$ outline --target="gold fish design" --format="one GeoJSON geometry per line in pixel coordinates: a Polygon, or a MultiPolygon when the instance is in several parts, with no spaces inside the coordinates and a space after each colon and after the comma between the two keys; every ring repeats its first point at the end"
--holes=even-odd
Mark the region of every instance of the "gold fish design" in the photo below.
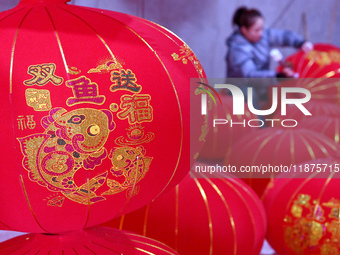
{"type": "Polygon", "coordinates": [[[145,156],[146,152],[143,146],[137,146],[136,148],[130,147],[119,147],[113,148],[110,152],[109,157],[111,160],[113,166],[110,171],[114,176],[118,177],[122,176],[126,179],[122,184],[114,180],[107,179],[107,184],[111,190],[106,191],[101,195],[106,195],[115,194],[127,189],[129,194],[129,189],[134,189],[138,190],[138,187],[135,186],[139,181],[143,179],[145,175],[148,171],[153,158],[145,156]]]}
{"type": "Polygon", "coordinates": [[[41,121],[41,125],[45,128],[45,132],[30,135],[22,138],[18,138],[24,158],[23,159],[23,166],[28,172],[30,180],[36,182],[54,192],[60,192],[66,197],[76,202],[84,204],[91,204],[105,199],[104,197],[96,195],[95,191],[105,183],[108,171],[93,178],[86,183],[80,186],[76,185],[74,181],[74,175],[79,169],[92,170],[101,163],[107,156],[107,152],[104,146],[109,136],[110,132],[115,129],[112,113],[107,110],[100,110],[89,108],[82,108],[68,112],[62,108],[55,108],[50,111],[49,116],[44,117],[41,121]]]}

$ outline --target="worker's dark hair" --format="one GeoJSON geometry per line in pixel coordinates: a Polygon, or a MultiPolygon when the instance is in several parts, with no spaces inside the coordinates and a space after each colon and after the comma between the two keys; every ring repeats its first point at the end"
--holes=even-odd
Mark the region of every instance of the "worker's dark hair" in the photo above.
{"type": "Polygon", "coordinates": [[[245,26],[247,28],[251,27],[255,22],[258,17],[262,17],[263,18],[262,14],[256,9],[249,9],[243,6],[244,7],[239,7],[235,12],[233,18],[233,25],[237,25],[239,27],[245,26]]]}

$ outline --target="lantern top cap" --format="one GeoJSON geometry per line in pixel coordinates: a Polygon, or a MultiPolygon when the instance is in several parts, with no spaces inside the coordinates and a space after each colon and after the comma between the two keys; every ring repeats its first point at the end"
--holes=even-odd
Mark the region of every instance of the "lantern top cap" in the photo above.
{"type": "Polygon", "coordinates": [[[55,3],[53,4],[58,3],[66,3],[72,0],[20,0],[20,4],[44,4],[55,3]]]}

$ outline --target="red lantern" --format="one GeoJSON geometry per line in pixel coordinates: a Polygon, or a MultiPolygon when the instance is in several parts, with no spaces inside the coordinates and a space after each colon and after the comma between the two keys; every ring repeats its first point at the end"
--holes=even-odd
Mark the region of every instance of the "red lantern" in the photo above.
{"type": "Polygon", "coordinates": [[[313,50],[307,53],[303,52],[302,50],[290,56],[286,60],[286,64],[292,67],[295,72],[299,73],[299,78],[309,78],[332,77],[339,77],[340,59],[340,49],[335,46],[327,44],[315,44],[313,50]]]}
{"type": "Polygon", "coordinates": [[[299,127],[309,129],[324,135],[328,137],[334,141],[335,143],[339,144],[340,124],[340,120],[339,118],[324,116],[317,116],[319,117],[314,117],[307,119],[306,119],[300,123],[299,122],[299,127]]]}
{"type": "Polygon", "coordinates": [[[87,255],[99,254],[103,255],[116,254],[161,254],[174,254],[172,255],[179,254],[164,244],[152,239],[143,237],[126,231],[119,231],[114,229],[102,227],[93,227],[88,229],[72,231],[58,235],[28,234],[14,238],[0,244],[0,250],[1,254],[19,255],[24,254],[39,254],[62,255],[72,255],[76,254],[87,255]]]}
{"type": "Polygon", "coordinates": [[[334,46],[325,44],[315,44],[313,50],[307,53],[300,51],[297,53],[292,55],[286,59],[286,65],[291,66],[296,73],[298,73],[300,78],[320,78],[318,79],[299,79],[295,84],[295,86],[308,89],[312,95],[312,99],[326,100],[327,102],[339,103],[340,98],[339,93],[340,86],[338,80],[333,78],[340,78],[340,49],[334,46]]]}
{"type": "MultiPolygon", "coordinates": [[[[241,181],[237,179],[232,179],[230,175],[214,179],[192,178],[188,175],[176,188],[160,197],[146,206],[103,225],[133,231],[139,234],[162,241],[183,255],[190,254],[259,254],[264,238],[266,230],[266,218],[261,201],[254,192],[241,181]]],[[[197,163],[196,167],[207,167],[197,163]]]]}
{"type": "Polygon", "coordinates": [[[319,158],[324,158],[335,155],[339,149],[335,142],[324,136],[310,130],[294,128],[293,129],[285,128],[266,128],[245,136],[233,147],[229,159],[224,165],[236,166],[237,170],[246,170],[242,173],[239,173],[240,177],[247,178],[246,181],[256,192],[261,197],[266,186],[273,174],[286,170],[299,163],[319,158]],[[270,168],[277,167],[277,172],[270,168]]]}
{"type": "MultiPolygon", "coordinates": [[[[66,0],[22,0],[16,8],[0,14],[1,71],[3,100],[1,124],[3,133],[1,152],[0,223],[8,229],[30,232],[57,232],[79,229],[104,222],[120,214],[126,213],[146,204],[163,191],[175,186],[188,173],[190,158],[189,145],[190,93],[194,93],[195,88],[190,88],[190,78],[204,78],[204,72],[195,55],[186,44],[169,31],[154,23],[135,17],[115,12],[65,5],[66,0]]],[[[197,152],[200,146],[199,137],[204,120],[201,116],[201,122],[197,126],[197,152]]],[[[200,109],[200,95],[191,103],[200,109]]]]}
{"type": "Polygon", "coordinates": [[[278,254],[286,255],[301,254],[305,255],[310,254],[318,254],[323,255],[340,253],[339,241],[339,230],[340,222],[339,213],[340,201],[338,189],[340,182],[338,176],[340,163],[339,158],[327,158],[306,162],[296,166],[296,173],[288,175],[280,176],[274,180],[273,185],[266,190],[263,200],[268,217],[268,228],[267,239],[278,254]]]}
{"type": "Polygon", "coordinates": [[[257,117],[249,111],[247,107],[245,106],[246,111],[244,116],[232,114],[233,101],[231,96],[227,95],[221,95],[222,106],[213,107],[211,114],[213,115],[213,119],[223,119],[228,121],[228,123],[224,125],[217,125],[207,134],[205,143],[204,143],[202,151],[200,153],[200,159],[209,160],[224,160],[230,153],[232,145],[245,134],[253,131],[255,129],[248,126],[240,128],[230,126],[230,121],[235,122],[243,122],[244,120],[247,122],[252,119],[256,119],[257,117]]]}

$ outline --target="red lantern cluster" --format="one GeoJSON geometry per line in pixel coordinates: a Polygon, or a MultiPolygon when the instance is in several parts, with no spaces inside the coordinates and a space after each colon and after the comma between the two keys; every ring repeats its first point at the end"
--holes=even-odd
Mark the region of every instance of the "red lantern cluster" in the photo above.
{"type": "MultiPolygon", "coordinates": [[[[189,111],[191,107],[199,109],[201,101],[197,87],[189,86],[191,78],[205,79],[204,71],[191,49],[175,35],[157,24],[132,16],[114,12],[66,5],[67,0],[22,0],[16,8],[0,14],[0,76],[2,80],[2,116],[0,123],[4,134],[1,147],[0,228],[37,233],[64,233],[57,235],[30,234],[1,244],[0,251],[9,254],[21,254],[28,250],[38,254],[56,246],[53,252],[65,254],[104,254],[108,252],[170,254],[259,254],[266,231],[266,218],[260,199],[241,181],[224,175],[219,179],[193,179],[188,176],[177,186],[185,176],[199,154],[207,132],[207,117],[189,111]],[[119,217],[107,225],[128,229],[164,242],[176,251],[156,241],[127,232],[92,226],[119,217]],[[195,119],[197,128],[190,128],[190,118],[195,119]]],[[[269,241],[280,254],[338,254],[339,200],[335,195],[338,184],[333,174],[327,179],[277,179],[267,188],[264,198],[269,219],[269,241]]],[[[245,128],[241,130],[220,126],[210,136],[202,157],[221,160],[227,155],[226,165],[240,166],[273,165],[292,165],[312,159],[334,156],[339,148],[332,140],[306,129],[284,129],[268,128],[244,135],[253,129],[245,128]]],[[[316,45],[315,50],[307,54],[299,53],[287,59],[302,77],[330,78],[339,76],[339,49],[325,45],[316,45]]],[[[311,90],[313,98],[338,102],[338,85],[328,78],[307,83],[295,83],[311,90]]],[[[339,118],[340,108],[313,101],[305,106],[316,115],[329,114],[339,118]]],[[[230,121],[228,110],[232,101],[226,95],[222,97],[224,109],[220,108],[215,113],[230,121]]],[[[331,131],[315,129],[326,134],[331,133],[334,141],[339,142],[337,118],[331,125],[331,131]]],[[[252,179],[253,188],[261,195],[268,179],[256,186],[257,181],[252,179]]],[[[315,163],[336,167],[338,159],[324,159],[315,163]]],[[[256,118],[247,112],[245,118],[256,118]]]]}
{"type": "MultiPolygon", "coordinates": [[[[188,175],[174,190],[162,195],[147,206],[104,224],[106,226],[132,231],[161,241],[173,248],[181,254],[235,254],[259,254],[261,249],[266,231],[266,217],[262,203],[258,197],[245,183],[228,175],[213,179],[209,179],[203,175],[196,179],[188,175]]],[[[195,167],[207,167],[197,163],[195,167]]]]}

